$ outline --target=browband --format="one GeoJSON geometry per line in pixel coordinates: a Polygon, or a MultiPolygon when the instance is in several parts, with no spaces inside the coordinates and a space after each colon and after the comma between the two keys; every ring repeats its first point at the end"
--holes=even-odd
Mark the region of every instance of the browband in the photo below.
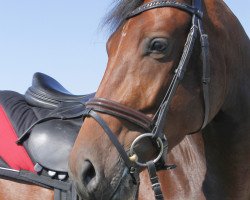
{"type": "Polygon", "coordinates": [[[201,10],[189,5],[184,3],[180,3],[175,1],[155,1],[151,2],[144,4],[133,11],[127,16],[127,19],[131,18],[142,13],[143,12],[156,8],[166,7],[170,7],[177,8],[195,15],[200,18],[204,17],[203,16],[203,12],[202,14],[201,10]]]}

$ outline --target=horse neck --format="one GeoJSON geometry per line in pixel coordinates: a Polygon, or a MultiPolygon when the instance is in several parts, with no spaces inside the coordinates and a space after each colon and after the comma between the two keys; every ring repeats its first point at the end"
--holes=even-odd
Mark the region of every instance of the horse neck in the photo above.
{"type": "Polygon", "coordinates": [[[211,95],[216,94],[212,96],[211,105],[211,117],[214,117],[220,109],[225,112],[233,114],[235,119],[246,118],[245,111],[250,109],[250,95],[249,91],[250,85],[250,41],[243,28],[238,20],[222,0],[204,0],[206,7],[206,15],[204,25],[205,25],[210,39],[211,71],[211,82],[212,88],[211,95]],[[217,93],[213,90],[217,90],[221,93],[217,93]],[[238,108],[242,106],[242,110],[238,108]]]}
{"type": "MultiPolygon", "coordinates": [[[[203,131],[207,169],[203,190],[207,199],[249,199],[250,193],[248,189],[250,186],[250,174],[246,172],[250,169],[250,163],[249,159],[250,149],[250,94],[249,90],[250,86],[250,44],[249,39],[238,21],[224,5],[222,1],[215,0],[216,3],[222,5],[223,12],[219,10],[222,14],[217,18],[222,25],[218,28],[218,23],[216,28],[221,35],[216,35],[211,39],[216,41],[221,46],[217,46],[217,52],[211,52],[212,56],[216,61],[212,67],[217,69],[222,68],[216,71],[221,73],[219,77],[224,80],[224,95],[219,97],[220,105],[213,119],[203,131]]],[[[222,85],[217,85],[217,88],[222,87],[222,85]]]]}
{"type": "Polygon", "coordinates": [[[231,40],[234,45],[230,47],[229,46],[230,50],[227,56],[226,61],[227,62],[226,75],[228,77],[226,81],[226,86],[225,99],[220,111],[221,112],[231,118],[229,119],[238,125],[240,131],[245,125],[248,129],[244,129],[250,133],[250,126],[249,128],[250,120],[250,91],[249,93],[250,85],[250,42],[248,37],[244,33],[236,40],[232,38],[231,40]]]}
{"type": "MultiPolygon", "coordinates": [[[[232,89],[226,100],[225,104],[207,127],[203,130],[203,134],[205,149],[205,155],[207,166],[207,170],[203,186],[204,193],[207,199],[235,199],[239,200],[244,199],[249,199],[250,193],[248,188],[250,187],[250,175],[248,172],[250,168],[250,161],[249,159],[250,151],[250,97],[249,91],[250,85],[248,80],[247,82],[247,76],[250,77],[249,69],[244,75],[242,72],[242,80],[234,81],[235,86],[232,89]]],[[[242,65],[242,68],[247,67],[242,65]]]]}

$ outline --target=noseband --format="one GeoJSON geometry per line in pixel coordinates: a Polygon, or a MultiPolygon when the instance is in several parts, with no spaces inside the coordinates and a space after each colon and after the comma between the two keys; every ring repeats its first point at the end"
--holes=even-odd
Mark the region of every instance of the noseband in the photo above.
{"type": "Polygon", "coordinates": [[[198,34],[200,37],[201,51],[203,66],[202,86],[203,90],[204,108],[204,120],[201,129],[205,127],[208,122],[209,114],[209,95],[210,69],[208,59],[208,36],[204,32],[202,24],[202,18],[203,14],[202,9],[202,4],[201,0],[193,0],[192,6],[174,1],[155,1],[148,3],[142,5],[129,14],[127,18],[128,19],[132,18],[146,11],[153,9],[165,7],[171,7],[179,9],[189,13],[192,15],[192,25],[189,32],[179,64],[172,79],[169,87],[157,111],[152,119],[143,113],[110,100],[99,98],[94,98],[86,103],[86,110],[83,116],[86,117],[92,117],[99,123],[118,151],[133,178],[138,182],[137,177],[138,179],[139,168],[147,166],[156,200],[164,199],[159,181],[156,173],[157,169],[169,169],[173,166],[166,166],[164,156],[167,152],[168,143],[164,133],[164,130],[167,113],[178,86],[182,80],[191,56],[197,36],[198,34]],[[97,113],[102,113],[126,120],[142,128],[147,132],[137,137],[132,144],[129,152],[127,153],[115,135],[111,130],[106,123],[97,113]],[[134,146],[145,137],[148,137],[155,141],[159,149],[159,155],[153,160],[144,163],[138,162],[138,157],[134,150],[134,146]]]}

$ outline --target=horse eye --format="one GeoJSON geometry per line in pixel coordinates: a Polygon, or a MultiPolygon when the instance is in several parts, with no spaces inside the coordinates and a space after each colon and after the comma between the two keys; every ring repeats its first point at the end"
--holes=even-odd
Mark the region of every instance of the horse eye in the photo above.
{"type": "Polygon", "coordinates": [[[162,38],[157,38],[155,39],[154,39],[150,42],[149,51],[153,53],[162,53],[166,52],[168,45],[168,43],[166,39],[162,38]]]}

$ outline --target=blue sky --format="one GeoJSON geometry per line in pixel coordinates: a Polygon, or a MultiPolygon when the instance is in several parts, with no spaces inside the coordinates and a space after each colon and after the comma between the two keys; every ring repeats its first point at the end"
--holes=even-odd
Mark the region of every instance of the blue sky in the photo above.
{"type": "MultiPolygon", "coordinates": [[[[55,78],[65,86],[71,92],[77,94],[82,94],[92,92],[96,90],[101,79],[106,66],[107,59],[105,47],[107,36],[107,32],[101,30],[99,25],[103,17],[112,3],[112,0],[101,0],[95,3],[95,1],[77,0],[67,1],[69,0],[0,0],[0,90],[12,90],[24,93],[31,83],[32,75],[37,71],[45,73],[55,78]]],[[[226,2],[240,20],[248,35],[250,34],[250,0],[226,0],[226,2]]]]}

